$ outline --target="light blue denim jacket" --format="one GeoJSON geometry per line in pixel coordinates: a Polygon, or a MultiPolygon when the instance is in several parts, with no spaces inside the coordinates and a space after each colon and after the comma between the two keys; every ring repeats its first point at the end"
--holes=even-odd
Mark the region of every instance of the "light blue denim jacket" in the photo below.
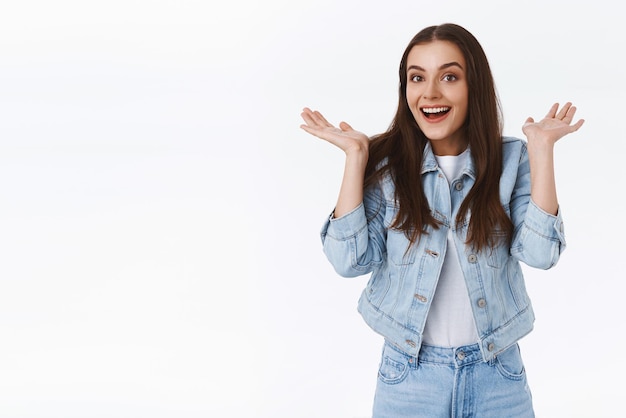
{"type": "Polygon", "coordinates": [[[560,211],[554,216],[541,210],[530,200],[530,170],[526,144],[522,139],[503,137],[503,169],[500,181],[500,201],[514,224],[514,235],[510,246],[502,245],[476,253],[465,242],[469,217],[460,226],[454,222],[460,205],[475,181],[475,169],[471,158],[460,176],[449,183],[438,166],[430,145],[426,146],[422,170],[424,190],[434,217],[443,224],[439,229],[429,228],[428,233],[407,251],[409,242],[403,232],[389,228],[397,213],[393,180],[387,174],[376,186],[367,189],[362,203],[352,211],[338,218],[329,217],[321,231],[324,252],[337,272],[346,278],[372,274],[359,300],[358,310],[368,325],[396,347],[411,356],[418,356],[426,319],[442,267],[447,245],[448,229],[452,229],[458,256],[465,279],[484,361],[489,361],[533,329],[534,315],[525,287],[520,261],[532,267],[547,269],[555,265],[565,247],[563,224],[560,211]]]}

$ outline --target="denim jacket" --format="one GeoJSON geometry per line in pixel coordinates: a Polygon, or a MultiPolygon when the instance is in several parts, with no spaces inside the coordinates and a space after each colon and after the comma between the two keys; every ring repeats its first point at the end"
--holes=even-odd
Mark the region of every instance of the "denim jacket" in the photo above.
{"type": "Polygon", "coordinates": [[[514,224],[514,235],[510,246],[504,244],[478,252],[465,244],[469,215],[461,226],[455,222],[460,205],[475,181],[475,169],[471,157],[459,177],[449,182],[439,168],[429,143],[425,149],[422,171],[424,191],[433,215],[442,224],[438,229],[430,228],[411,248],[404,232],[389,228],[399,210],[394,195],[394,183],[389,175],[384,176],[377,186],[368,188],[360,205],[350,212],[338,218],[329,217],[321,231],[324,252],[338,274],[345,277],[354,277],[372,273],[358,303],[358,310],[367,324],[395,347],[411,356],[417,356],[422,343],[422,335],[430,305],[434,295],[447,247],[448,229],[452,230],[478,333],[483,359],[489,361],[533,329],[534,313],[526,291],[520,261],[534,268],[548,269],[555,265],[565,247],[563,224],[560,211],[554,216],[543,211],[530,199],[530,169],[526,145],[522,139],[503,137],[503,169],[500,181],[500,201],[514,224]]]}

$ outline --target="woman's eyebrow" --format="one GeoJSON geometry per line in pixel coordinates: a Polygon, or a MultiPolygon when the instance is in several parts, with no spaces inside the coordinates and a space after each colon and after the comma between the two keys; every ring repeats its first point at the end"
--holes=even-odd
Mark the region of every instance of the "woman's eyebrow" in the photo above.
{"type": "MultiPolygon", "coordinates": [[[[462,70],[463,70],[463,68],[458,62],[454,61],[452,62],[446,63],[440,66],[439,69],[440,70],[446,69],[452,67],[457,67],[462,70]]],[[[426,71],[423,67],[416,65],[412,65],[407,68],[407,70],[411,70],[426,71]]]]}

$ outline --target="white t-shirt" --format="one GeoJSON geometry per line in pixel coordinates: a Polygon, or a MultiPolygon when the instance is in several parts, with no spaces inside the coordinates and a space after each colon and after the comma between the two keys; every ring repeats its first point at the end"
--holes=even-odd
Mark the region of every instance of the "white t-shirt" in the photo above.
{"type": "MultiPolygon", "coordinates": [[[[461,268],[452,234],[454,232],[448,231],[447,247],[441,273],[426,321],[423,337],[424,344],[443,347],[456,347],[473,344],[479,341],[465,281],[461,268]]],[[[458,177],[470,156],[469,149],[457,156],[436,156],[439,166],[445,175],[449,183],[458,177]]]]}

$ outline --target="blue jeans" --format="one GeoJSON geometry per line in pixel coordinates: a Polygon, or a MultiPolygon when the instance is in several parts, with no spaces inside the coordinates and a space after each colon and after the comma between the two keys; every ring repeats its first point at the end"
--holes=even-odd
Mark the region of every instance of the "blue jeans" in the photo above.
{"type": "Polygon", "coordinates": [[[373,418],[440,418],[534,418],[531,393],[528,387],[524,368],[517,343],[498,355],[491,362],[484,362],[478,344],[455,348],[444,348],[428,346],[422,346],[417,359],[408,355],[385,343],[380,364],[373,409],[373,418]]]}

